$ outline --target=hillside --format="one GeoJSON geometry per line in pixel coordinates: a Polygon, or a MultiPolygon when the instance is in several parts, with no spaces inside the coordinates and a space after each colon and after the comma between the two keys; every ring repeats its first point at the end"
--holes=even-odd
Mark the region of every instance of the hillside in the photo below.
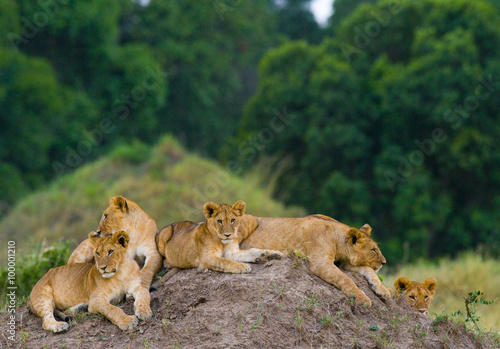
{"type": "MultiPolygon", "coordinates": [[[[151,148],[139,143],[118,147],[109,155],[80,168],[73,173],[64,176],[43,190],[39,191],[20,201],[0,223],[0,244],[6,247],[6,242],[11,239],[17,241],[18,253],[29,244],[43,240],[49,243],[62,240],[69,240],[75,244],[87,237],[90,231],[96,229],[102,213],[109,203],[109,198],[116,195],[122,195],[135,201],[156,220],[159,228],[178,220],[189,220],[198,221],[203,219],[202,206],[208,201],[233,203],[238,200],[244,200],[247,204],[247,212],[257,215],[276,216],[304,215],[304,210],[297,208],[286,208],[271,198],[270,190],[259,187],[260,177],[255,173],[247,173],[240,177],[233,174],[214,162],[189,153],[172,137],[166,136],[155,146],[151,148]]],[[[1,264],[3,266],[5,250],[0,250],[1,264]]]]}
{"type": "MultiPolygon", "coordinates": [[[[25,306],[18,308],[16,329],[21,345],[13,345],[0,337],[1,347],[54,348],[251,348],[479,348],[496,348],[499,344],[498,339],[484,334],[479,336],[448,320],[434,321],[423,315],[411,311],[403,298],[383,302],[375,296],[364,279],[357,275],[348,273],[373,302],[372,309],[351,305],[339,290],[311,274],[297,257],[288,257],[283,260],[254,265],[251,274],[236,275],[210,271],[204,272],[194,269],[180,271],[152,294],[153,319],[141,323],[136,329],[123,332],[107,320],[98,316],[84,315],[65,333],[56,335],[42,330],[40,319],[27,311],[25,306]]],[[[133,314],[133,300],[128,300],[121,306],[126,313],[133,314]]],[[[5,333],[7,320],[2,318],[0,324],[0,332],[5,333]]]]}

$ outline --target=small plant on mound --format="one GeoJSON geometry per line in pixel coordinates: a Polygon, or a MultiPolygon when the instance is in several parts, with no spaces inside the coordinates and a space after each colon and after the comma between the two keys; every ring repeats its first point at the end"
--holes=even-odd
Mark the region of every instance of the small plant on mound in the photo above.
{"type": "Polygon", "coordinates": [[[470,324],[469,328],[473,326],[479,333],[481,331],[478,324],[480,317],[477,313],[477,307],[479,304],[486,305],[491,305],[495,303],[498,298],[488,301],[481,297],[481,296],[485,295],[479,290],[475,290],[469,293],[467,297],[463,297],[465,302],[465,314],[460,310],[455,311],[452,316],[458,317],[462,317],[466,324],[470,324]]]}

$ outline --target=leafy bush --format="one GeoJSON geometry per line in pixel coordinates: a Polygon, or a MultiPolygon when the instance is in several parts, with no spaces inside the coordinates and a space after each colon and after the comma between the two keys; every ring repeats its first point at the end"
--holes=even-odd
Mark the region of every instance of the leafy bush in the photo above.
{"type": "MultiPolygon", "coordinates": [[[[29,296],[33,287],[46,272],[52,268],[66,264],[66,262],[71,254],[70,243],[69,241],[55,243],[49,247],[45,247],[40,243],[36,244],[29,254],[23,256],[18,254],[15,269],[15,277],[16,295],[19,300],[29,296]]],[[[2,287],[0,293],[1,299],[6,300],[5,295],[7,291],[8,273],[7,267],[3,267],[0,271],[0,284],[2,287]]],[[[4,304],[0,306],[3,308],[4,304]]]]}

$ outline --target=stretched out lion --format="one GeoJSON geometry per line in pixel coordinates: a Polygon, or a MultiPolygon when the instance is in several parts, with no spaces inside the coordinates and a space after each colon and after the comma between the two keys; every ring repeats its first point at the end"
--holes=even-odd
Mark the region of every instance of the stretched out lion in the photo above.
{"type": "MultiPolygon", "coordinates": [[[[120,230],[127,231],[130,237],[130,243],[127,251],[130,257],[144,263],[141,272],[142,285],[146,288],[150,287],[154,275],[158,272],[161,267],[162,258],[158,252],[156,245],[155,238],[158,231],[157,225],[154,219],[146,213],[134,202],[121,196],[117,196],[110,199],[110,203],[103,213],[97,232],[104,236],[109,236],[120,230]]],[[[93,245],[89,238],[82,242],[73,252],[67,263],[91,263],[93,259],[93,245]]]]}
{"type": "Polygon", "coordinates": [[[126,252],[129,245],[129,235],[123,231],[119,231],[110,236],[104,237],[94,232],[89,235],[89,241],[93,246],[95,264],[85,263],[75,263],[51,269],[41,278],[32,290],[28,304],[32,312],[43,319],[43,328],[48,331],[59,332],[69,329],[68,323],[56,321],[54,317],[54,310],[71,312],[87,305],[90,313],[99,313],[105,316],[122,330],[130,329],[137,325],[139,319],[149,319],[152,314],[150,307],[150,295],[148,290],[141,285],[139,266],[126,252]],[[136,316],[130,316],[124,313],[122,309],[110,303],[123,297],[127,293],[132,294],[135,299],[134,307],[136,316]]]}
{"type": "Polygon", "coordinates": [[[371,305],[371,301],[365,293],[357,287],[353,280],[341,271],[338,266],[344,269],[357,272],[365,277],[377,295],[381,297],[390,298],[390,292],[383,286],[376,273],[386,262],[377,244],[371,236],[371,228],[367,223],[359,229],[353,228],[339,222],[327,216],[317,214],[301,218],[269,218],[246,215],[242,217],[241,227],[238,236],[241,250],[254,248],[278,250],[286,253],[292,251],[299,252],[307,256],[306,260],[309,270],[320,278],[337,287],[347,295],[354,294],[357,303],[371,305]]]}
{"type": "Polygon", "coordinates": [[[218,205],[211,202],[205,204],[203,208],[207,221],[202,223],[195,223],[187,221],[174,223],[162,229],[156,237],[159,253],[165,257],[164,263],[166,267],[209,269],[231,273],[247,273],[251,271],[250,266],[242,262],[257,262],[263,260],[283,257],[282,252],[259,249],[240,250],[238,244],[238,232],[240,225],[240,220],[245,211],[246,205],[243,201],[238,201],[232,206],[225,204],[218,205]]]}

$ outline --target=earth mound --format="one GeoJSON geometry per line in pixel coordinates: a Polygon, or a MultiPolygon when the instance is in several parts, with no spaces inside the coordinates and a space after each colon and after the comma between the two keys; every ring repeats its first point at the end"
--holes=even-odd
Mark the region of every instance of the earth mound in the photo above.
{"type": "MultiPolygon", "coordinates": [[[[152,320],[141,321],[138,327],[128,331],[122,331],[103,317],[85,313],[76,317],[76,321],[67,332],[58,335],[42,330],[41,320],[27,310],[25,306],[18,308],[16,314],[16,343],[7,339],[7,317],[3,314],[0,326],[0,344],[2,348],[488,348],[493,347],[476,339],[473,333],[450,321],[435,321],[411,310],[402,296],[395,300],[381,301],[371,290],[366,280],[357,274],[346,272],[371,299],[373,303],[371,308],[356,305],[338,289],[310,273],[302,260],[293,255],[281,260],[271,261],[264,264],[253,264],[251,274],[234,275],[211,271],[183,270],[174,275],[152,295],[151,307],[154,313],[152,320]]],[[[133,314],[133,300],[129,299],[120,304],[127,314],[133,314]]]]}

